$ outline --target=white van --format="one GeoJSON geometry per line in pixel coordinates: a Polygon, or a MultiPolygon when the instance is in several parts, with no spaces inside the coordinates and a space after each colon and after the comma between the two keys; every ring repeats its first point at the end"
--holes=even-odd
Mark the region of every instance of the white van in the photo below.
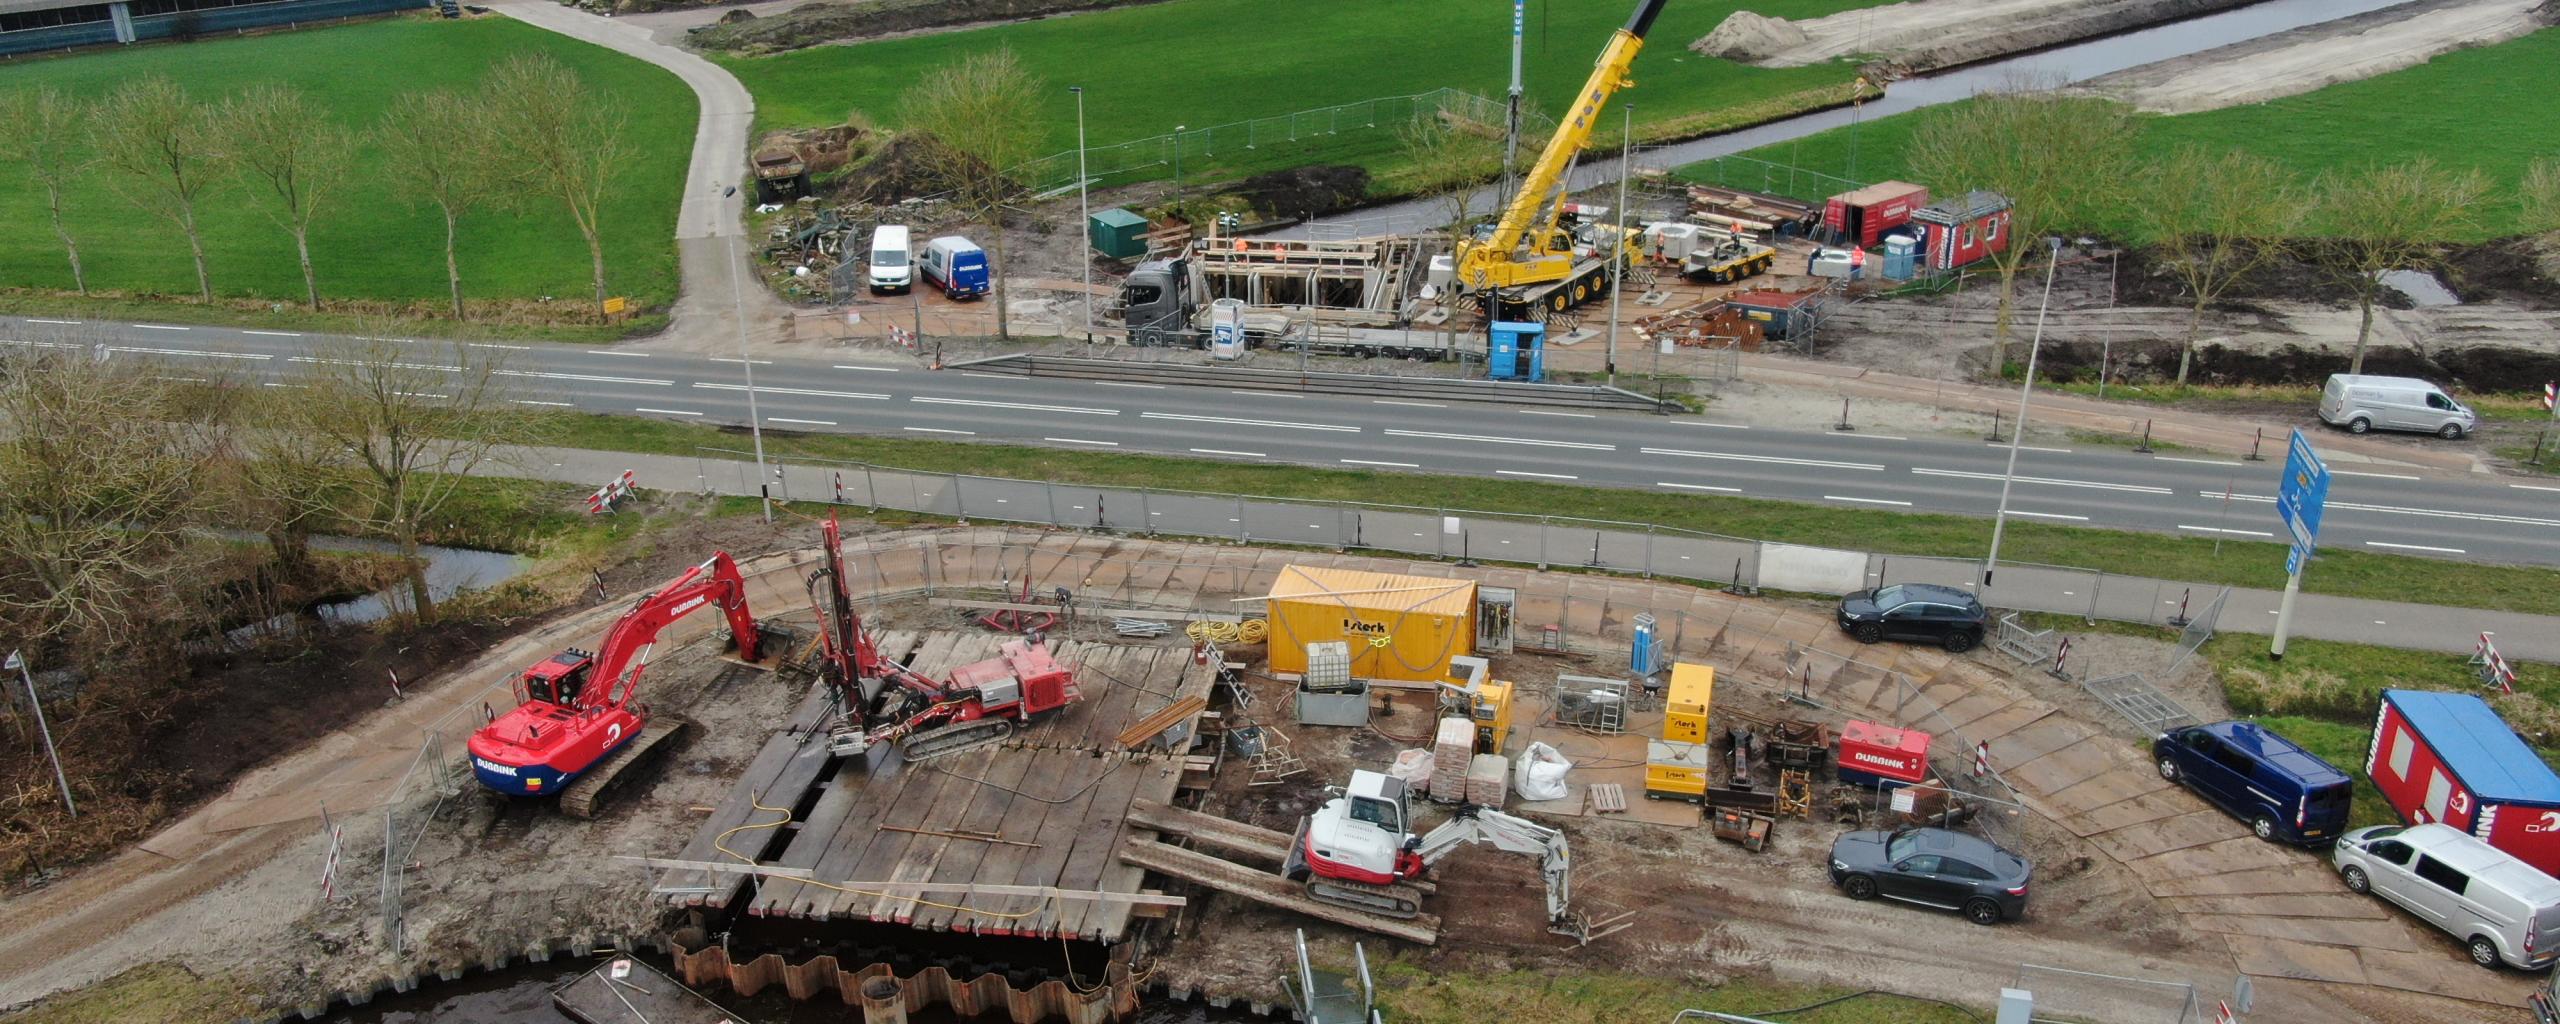
{"type": "Polygon", "coordinates": [[[2503,961],[2520,969],[2544,969],[2560,958],[2560,882],[2481,840],[2451,826],[2433,823],[2407,827],[2377,826],[2349,831],[2335,846],[2332,857],[2348,889],[2380,895],[2463,942],[2476,964],[2493,968],[2503,961]]]}
{"type": "Polygon", "coordinates": [[[2358,434],[2377,429],[2433,433],[2448,439],[2458,439],[2477,429],[2477,415],[2431,383],[2415,378],[2337,374],[2328,377],[2318,409],[2319,418],[2325,423],[2358,434]]]}
{"type": "Polygon", "coordinates": [[[870,246],[866,282],[874,293],[907,291],[913,283],[913,261],[909,248],[909,230],[905,225],[882,224],[873,231],[870,246]]]}

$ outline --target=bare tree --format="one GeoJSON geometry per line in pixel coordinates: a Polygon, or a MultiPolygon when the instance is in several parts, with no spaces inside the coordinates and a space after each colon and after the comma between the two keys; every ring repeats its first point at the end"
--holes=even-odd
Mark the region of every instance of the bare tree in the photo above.
{"type": "Polygon", "coordinates": [[[1026,69],[1009,46],[970,54],[951,64],[928,72],[900,100],[903,119],[921,137],[920,157],[926,172],[947,192],[955,210],[970,219],[991,223],[994,231],[990,271],[993,278],[999,336],[1010,338],[1005,311],[1008,275],[1005,271],[1005,205],[1023,193],[1022,186],[1011,177],[1012,171],[1034,157],[1044,135],[1042,81],[1026,69]]]}
{"type": "Polygon", "coordinates": [[[229,451],[223,418],[195,402],[186,385],[154,375],[140,364],[92,359],[86,342],[72,342],[55,349],[16,350],[0,363],[0,615],[31,647],[50,644],[68,647],[85,665],[111,664],[120,655],[153,656],[152,646],[167,646],[170,620],[183,611],[207,560],[189,530],[227,518],[217,482],[229,451]]]}
{"type": "Polygon", "coordinates": [[[2034,241],[2070,226],[2080,225],[2122,189],[2129,171],[2135,125],[2130,108],[2107,100],[2062,96],[2023,85],[2009,90],[1980,94],[1963,105],[1924,119],[1914,134],[1907,157],[1916,174],[1939,195],[1956,195],[1975,188],[1997,191],[2011,200],[2011,244],[1991,258],[2000,286],[1989,373],[2002,374],[2014,318],[2017,279],[2027,260],[2048,250],[2034,241]]]}
{"type": "Polygon", "coordinates": [[[2324,174],[2315,185],[2313,222],[2326,236],[2310,249],[2330,278],[2356,294],[2361,316],[2348,372],[2361,373],[2383,274],[2393,270],[2430,268],[2441,263],[2440,243],[2473,224],[2472,209],[2489,191],[2485,177],[2476,170],[2452,170],[2422,156],[2406,162],[2324,174]]]}
{"type": "Polygon", "coordinates": [[[181,86],[165,76],[152,74],[124,83],[102,101],[91,119],[91,140],[101,162],[132,179],[124,197],[146,211],[168,220],[184,233],[192,255],[202,301],[212,301],[209,279],[196,213],[199,200],[221,180],[225,159],[213,111],[193,101],[181,86]]]}
{"type": "Polygon", "coordinates": [[[300,389],[261,388],[247,398],[237,441],[240,457],[233,471],[239,499],[239,526],[265,534],[279,571],[288,579],[306,578],[311,568],[309,541],[316,528],[332,520],[342,509],[361,504],[353,454],[324,431],[312,429],[316,408],[300,389]]]}
{"type": "Polygon", "coordinates": [[[2304,205],[2301,187],[2291,171],[2265,158],[2236,150],[2218,153],[2186,144],[2147,168],[2141,178],[2143,201],[2138,208],[2145,233],[2166,267],[2179,279],[2192,301],[2180,357],[2177,383],[2187,383],[2204,310],[2244,278],[2284,254],[2284,240],[2300,222],[2304,205]]]}
{"type": "MultiPolygon", "coordinates": [[[[1407,165],[1397,177],[1415,193],[1435,200],[1447,218],[1445,227],[1447,251],[1454,254],[1469,238],[1479,196],[1503,169],[1503,145],[1502,128],[1471,118],[1464,109],[1445,103],[1440,108],[1420,113],[1398,129],[1399,142],[1407,165]]],[[[1445,319],[1448,346],[1454,348],[1457,317],[1445,319]]],[[[1451,294],[1466,287],[1466,282],[1454,282],[1451,294]]]]}
{"type": "Polygon", "coordinates": [[[505,398],[507,372],[493,351],[459,345],[434,356],[397,342],[361,340],[318,347],[293,426],[348,454],[354,466],[350,478],[358,499],[351,514],[394,541],[408,563],[412,604],[421,621],[434,618],[435,607],[418,549],[423,528],[462,486],[470,473],[502,456],[504,447],[524,438],[524,422],[505,398]]]}
{"type": "Polygon", "coordinates": [[[231,137],[237,171],[256,188],[262,186],[274,203],[268,212],[294,239],[309,307],[316,312],[321,308],[309,244],[309,228],[352,164],[356,139],[351,132],[330,122],[297,89],[262,83],[224,103],[219,119],[231,137]]]}
{"type": "Polygon", "coordinates": [[[559,199],[572,218],[590,250],[594,297],[600,317],[607,297],[605,256],[601,238],[603,207],[616,174],[632,152],[625,130],[626,120],[607,98],[589,89],[578,75],[547,56],[536,54],[511,57],[492,72],[485,86],[483,106],[495,115],[492,124],[503,145],[489,162],[512,161],[513,178],[530,191],[559,199]]]}
{"type": "Polygon", "coordinates": [[[444,252],[452,314],[458,320],[466,317],[457,258],[458,225],[463,215],[485,202],[498,191],[501,154],[477,105],[454,92],[438,91],[404,93],[396,99],[375,136],[397,170],[396,181],[414,198],[434,204],[443,215],[444,252]]]}
{"type": "Polygon", "coordinates": [[[2538,157],[2529,165],[2521,180],[2519,188],[2520,226],[2525,233],[2532,234],[2560,231],[2560,157],[2538,157]]]}
{"type": "Polygon", "coordinates": [[[91,112],[86,105],[48,85],[0,97],[0,145],[27,165],[28,171],[45,193],[52,229],[65,249],[77,291],[86,295],[85,275],[75,238],[62,220],[64,188],[86,168],[88,148],[84,137],[91,112]]]}

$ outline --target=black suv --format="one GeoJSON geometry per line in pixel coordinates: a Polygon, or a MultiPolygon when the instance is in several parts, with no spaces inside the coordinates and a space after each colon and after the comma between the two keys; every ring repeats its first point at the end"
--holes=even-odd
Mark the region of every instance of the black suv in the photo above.
{"type": "Polygon", "coordinates": [[[1829,863],[1831,881],[1852,899],[1865,900],[1880,896],[1961,912],[1977,924],[1989,925],[2024,915],[2032,866],[2024,858],[1982,838],[1943,829],[1914,828],[1892,831],[1861,830],[1844,833],[1833,845],[1829,863]]]}
{"type": "Polygon", "coordinates": [[[1990,626],[1987,609],[1971,594],[1954,588],[1928,584],[1901,584],[1850,593],[1842,598],[1836,615],[1841,628],[1865,644],[1887,639],[1918,640],[1942,644],[1949,652],[1962,652],[1978,646],[1990,626]]]}

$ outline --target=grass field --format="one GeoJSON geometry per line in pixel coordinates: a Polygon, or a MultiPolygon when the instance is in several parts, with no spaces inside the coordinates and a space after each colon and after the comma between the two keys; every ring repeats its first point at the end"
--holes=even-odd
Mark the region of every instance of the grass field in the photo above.
{"type": "MultiPolygon", "coordinates": [[[[636,155],[617,182],[604,216],[610,289],[644,307],[673,301],[677,279],[673,229],[695,121],[695,100],[679,79],[653,66],[501,17],[442,22],[422,15],[263,36],[147,46],[11,63],[0,90],[49,86],[93,98],[132,76],[158,72],[179,81],[197,101],[216,100],[249,84],[270,82],[296,85],[349,128],[370,129],[398,93],[431,88],[473,88],[486,69],[512,53],[545,52],[584,77],[598,93],[621,100],[636,155]]],[[[441,215],[389,193],[399,170],[368,146],[311,241],[323,299],[441,300],[444,294],[441,215]]],[[[566,213],[553,201],[529,199],[518,209],[479,211],[465,221],[460,256],[466,298],[578,300],[591,289],[586,247],[566,213]]],[[[79,241],[92,288],[193,297],[196,283],[184,241],[173,228],[120,198],[116,176],[101,169],[67,198],[66,221],[79,241]]],[[[217,296],[269,298],[291,305],[303,292],[292,243],[244,188],[233,183],[201,205],[209,269],[217,296]]],[[[70,290],[69,268],[46,220],[42,194],[18,163],[0,159],[0,287],[70,290]]]]}
{"type": "MultiPolygon", "coordinates": [[[[902,468],[1132,487],[1138,486],[1320,500],[1366,501],[1489,512],[1557,514],[1675,527],[1729,536],[1911,555],[1972,556],[1987,549],[1992,524],[1986,519],[1949,514],[1895,513],[1758,499],[1587,487],[1513,480],[1234,463],[1145,455],[765,430],[768,454],[859,461],[902,468]]],[[[2211,539],[2012,522],[2003,536],[2004,561],[2083,567],[2172,580],[2266,588],[2282,587],[2285,547],[2275,543],[2224,541],[2217,557],[2211,539]]],[[[2560,591],[2549,586],[2549,569],[2474,564],[2345,550],[2322,553],[2303,585],[2315,593],[2560,615],[2560,591]]],[[[553,414],[542,419],[545,443],[588,449],[689,455],[702,445],[745,451],[749,439],[740,431],[658,420],[583,414],[553,414]]]]}
{"type": "MultiPolygon", "coordinates": [[[[835,124],[854,108],[887,126],[900,123],[895,100],[913,81],[967,53],[1006,44],[1053,87],[1046,116],[1047,152],[1075,147],[1075,106],[1068,85],[1085,86],[1088,143],[1096,149],[1185,127],[1193,129],[1380,97],[1415,95],[1447,85],[1496,98],[1508,89],[1508,5],[1490,0],[1292,0],[1177,0],[1173,2],[1016,24],[803,50],[766,57],[718,57],[756,96],[761,128],[835,124]]],[[[1752,68],[1688,52],[1685,47],[1740,7],[1779,17],[1808,17],[1873,5],[1869,0],[1671,3],[1659,18],[1636,65],[1637,87],[1620,95],[1633,106],[1639,132],[1816,88],[1845,88],[1855,73],[1849,64],[1774,70],[1752,68]]],[[[1525,32],[1524,76],[1532,101],[1557,111],[1588,74],[1597,53],[1634,5],[1618,0],[1532,4],[1525,32]]],[[[1183,174],[1188,181],[1310,162],[1359,163],[1376,169],[1399,159],[1390,125],[1371,131],[1340,130],[1322,145],[1289,145],[1266,136],[1249,151],[1240,132],[1205,153],[1199,138],[1186,143],[1183,174]]],[[[1171,177],[1170,166],[1138,177],[1171,177]]]]}
{"type": "MultiPolygon", "coordinates": [[[[2551,154],[2546,115],[2534,104],[2502,101],[2504,97],[2547,95],[2560,89],[2560,27],[2499,44],[2447,53],[2424,65],[2265,103],[2171,117],[2145,115],[2138,149],[2156,155],[2190,142],[2213,151],[2246,150],[2276,161],[2307,177],[2323,171],[2428,154],[2443,165],[2481,170],[2492,182],[2491,196],[2474,212],[2479,226],[2457,242],[2514,235],[2518,209],[2513,189],[2531,158],[2551,154]]],[[[1953,107],[1928,109],[1867,122],[1857,128],[1857,180],[1878,181],[1911,175],[1901,156],[1913,130],[1930,118],[1947,116],[1953,107]]],[[[1742,155],[1832,175],[1848,176],[1849,130],[1837,129],[1742,155]]],[[[2120,233],[2134,222],[2129,208],[2120,208],[2084,228],[2120,233]]],[[[1759,168],[1741,172],[1739,163],[1727,166],[1737,186],[1760,188],[1759,168]]],[[[1717,164],[1711,161],[1682,169],[1692,180],[1716,180],[1717,164]]]]}

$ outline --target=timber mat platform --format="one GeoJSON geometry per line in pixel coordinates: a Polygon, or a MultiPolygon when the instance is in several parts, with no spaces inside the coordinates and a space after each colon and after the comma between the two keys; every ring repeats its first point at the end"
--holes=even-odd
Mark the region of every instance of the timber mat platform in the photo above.
{"type": "MultiPolygon", "coordinates": [[[[674,904],[811,920],[888,922],[935,931],[1119,941],[1128,928],[1134,904],[1109,897],[1139,895],[1144,869],[1119,862],[1117,851],[1132,833],[1152,843],[1155,834],[1126,821],[1133,801],[1170,802],[1180,781],[1184,757],[1148,742],[1128,751],[1116,742],[1122,731],[1172,703],[1207,697],[1217,669],[1195,663],[1188,649],[1071,642],[1058,646],[1059,661],[1074,668],[1082,700],[999,743],[907,764],[883,749],[875,759],[831,759],[824,751],[825,694],[814,688],[696,832],[680,860],[716,867],[672,869],[658,883],[674,904]],[[749,866],[771,869],[765,877],[717,865],[749,866]]],[[[994,655],[1010,635],[988,632],[886,632],[877,637],[880,654],[934,678],[994,655]]]]}

